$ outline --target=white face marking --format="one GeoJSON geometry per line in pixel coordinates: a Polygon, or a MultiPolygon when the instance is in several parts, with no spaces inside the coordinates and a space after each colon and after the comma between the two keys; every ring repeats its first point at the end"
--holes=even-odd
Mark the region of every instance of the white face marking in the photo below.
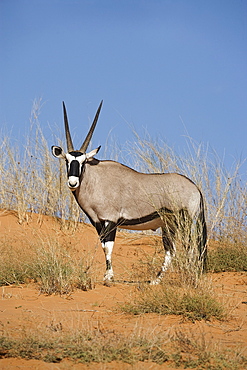
{"type": "Polygon", "coordinates": [[[82,154],[78,156],[74,156],[69,153],[66,154],[66,158],[68,162],[69,163],[70,163],[74,160],[76,160],[81,164],[85,161],[86,157],[86,155],[84,154],[82,154]]]}
{"type": "Polygon", "coordinates": [[[79,177],[73,176],[69,176],[68,181],[68,187],[73,191],[78,187],[80,183],[79,182],[79,177]]]}

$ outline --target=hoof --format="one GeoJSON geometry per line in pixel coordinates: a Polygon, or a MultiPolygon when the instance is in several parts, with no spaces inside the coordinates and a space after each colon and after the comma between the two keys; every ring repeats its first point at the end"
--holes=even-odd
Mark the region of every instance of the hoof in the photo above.
{"type": "Polygon", "coordinates": [[[156,279],[150,281],[150,285],[159,285],[161,281],[161,279],[160,278],[156,278],[156,279]]]}
{"type": "Polygon", "coordinates": [[[115,282],[114,281],[114,277],[113,272],[114,271],[110,270],[106,272],[104,276],[104,285],[107,286],[111,286],[111,283],[115,282]]]}
{"type": "Polygon", "coordinates": [[[113,280],[104,280],[104,286],[109,287],[111,287],[112,286],[113,280]]]}
{"type": "Polygon", "coordinates": [[[150,281],[149,284],[152,285],[159,285],[161,281],[161,277],[157,277],[157,278],[150,281]]]}

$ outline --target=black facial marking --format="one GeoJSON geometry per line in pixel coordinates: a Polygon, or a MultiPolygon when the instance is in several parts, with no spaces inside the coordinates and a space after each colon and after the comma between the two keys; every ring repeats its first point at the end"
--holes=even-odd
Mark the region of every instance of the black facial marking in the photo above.
{"type": "Polygon", "coordinates": [[[72,176],[79,177],[80,173],[79,174],[80,165],[78,161],[76,160],[72,160],[70,164],[69,172],[68,176],[72,176]]]}
{"type": "Polygon", "coordinates": [[[71,151],[73,152],[69,152],[69,154],[75,157],[78,157],[84,154],[78,151],[71,151]]]}

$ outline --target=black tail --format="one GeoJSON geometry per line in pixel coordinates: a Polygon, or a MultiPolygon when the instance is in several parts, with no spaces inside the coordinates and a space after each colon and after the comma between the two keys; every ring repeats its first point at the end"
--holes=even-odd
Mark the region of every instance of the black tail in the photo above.
{"type": "Polygon", "coordinates": [[[199,255],[199,259],[202,264],[203,273],[204,272],[205,272],[207,268],[207,227],[205,218],[204,203],[203,198],[201,193],[200,208],[200,212],[198,216],[197,223],[197,238],[199,255]]]}

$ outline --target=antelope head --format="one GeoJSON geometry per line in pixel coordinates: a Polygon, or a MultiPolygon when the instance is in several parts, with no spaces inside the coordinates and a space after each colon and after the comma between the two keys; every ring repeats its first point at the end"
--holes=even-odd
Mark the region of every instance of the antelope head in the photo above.
{"type": "Polygon", "coordinates": [[[61,147],[57,146],[52,146],[52,153],[56,158],[65,159],[67,168],[68,182],[68,187],[73,191],[80,186],[80,179],[82,172],[83,166],[86,161],[94,157],[99,151],[100,147],[91,151],[87,154],[86,152],[96,126],[97,122],[99,116],[103,101],[101,101],[92,124],[88,133],[80,149],[75,151],[73,144],[70,133],[66,108],[63,101],[63,109],[65,130],[67,146],[67,150],[66,154],[61,147]]]}

